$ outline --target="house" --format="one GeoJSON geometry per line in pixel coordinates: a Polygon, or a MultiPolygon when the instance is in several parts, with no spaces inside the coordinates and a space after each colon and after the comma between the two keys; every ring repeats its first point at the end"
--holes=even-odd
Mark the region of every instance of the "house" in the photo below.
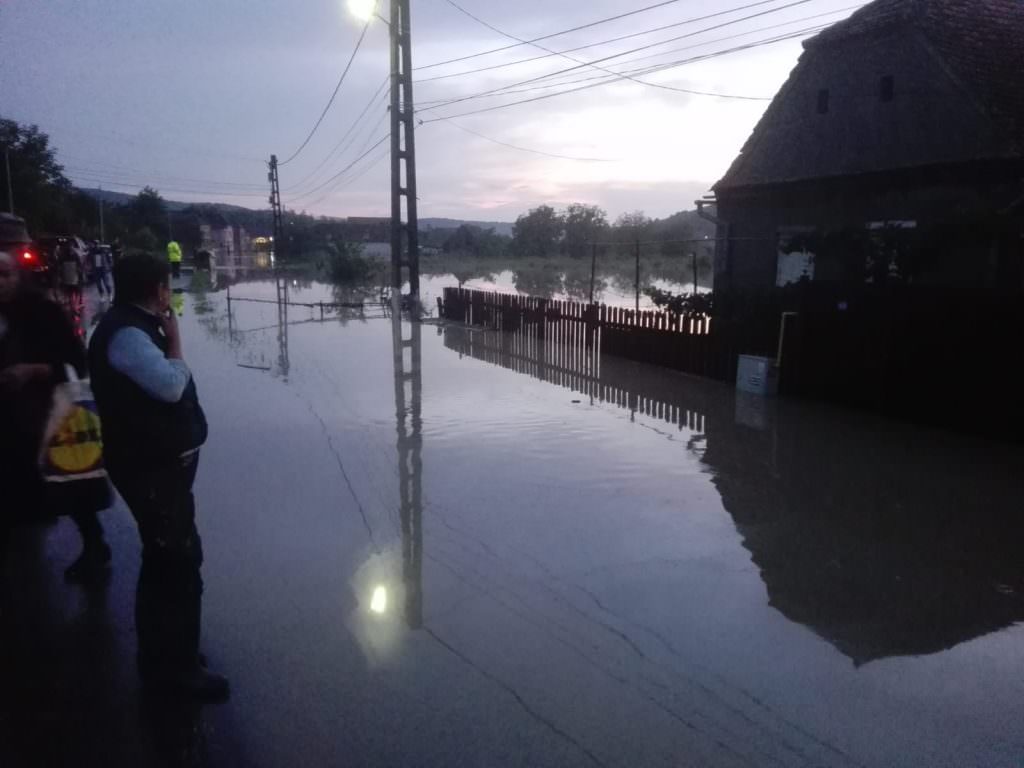
{"type": "Polygon", "coordinates": [[[722,296],[763,295],[796,280],[853,284],[882,282],[979,292],[1024,292],[1024,3],[1019,0],[877,0],[805,42],[799,62],[725,175],[714,187],[718,233],[715,287],[722,296]]]}

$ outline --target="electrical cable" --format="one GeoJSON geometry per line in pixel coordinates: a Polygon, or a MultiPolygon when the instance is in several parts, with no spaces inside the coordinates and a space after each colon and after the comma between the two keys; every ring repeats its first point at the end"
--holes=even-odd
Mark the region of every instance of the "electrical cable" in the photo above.
{"type": "MultiPolygon", "coordinates": [[[[559,51],[551,51],[545,54],[478,68],[415,80],[418,85],[430,82],[500,69],[534,62],[556,56],[611,44],[719,17],[760,6],[778,2],[778,0],[758,0],[758,1],[729,9],[672,23],[595,42],[579,45],[559,51]]],[[[524,44],[535,45],[535,41],[524,41],[524,44]]],[[[550,50],[545,47],[541,50],[550,50]]]]}
{"type": "MultiPolygon", "coordinates": [[[[625,18],[679,2],[681,0],[665,0],[658,3],[628,12],[609,17],[568,29],[538,37],[528,42],[538,42],[625,18]]],[[[412,71],[421,71],[476,58],[520,47],[523,43],[516,43],[477,53],[420,66],[414,67],[412,71]]],[[[773,0],[763,0],[768,3],[773,0]]]]}
{"type": "Polygon", "coordinates": [[[286,165],[295,159],[308,144],[320,126],[331,107],[361,47],[363,41],[369,28],[370,21],[367,20],[362,30],[355,47],[336,85],[334,90],[322,112],[309,134],[299,147],[295,150],[289,158],[279,163],[279,166],[286,165]]]}
{"type": "MultiPolygon", "coordinates": [[[[626,79],[621,76],[605,78],[602,82],[591,84],[552,93],[452,115],[442,116],[421,120],[421,124],[429,124],[434,122],[484,113],[522,104],[533,102],[590,89],[626,79]]],[[[816,31],[821,28],[815,28],[811,30],[803,30],[793,33],[701,56],[647,68],[630,74],[648,74],[667,70],[695,62],[726,55],[737,52],[796,38],[806,34],[810,31],[816,31]]],[[[428,107],[428,109],[435,109],[443,105],[436,107],[428,107]]]]}
{"type": "MultiPolygon", "coordinates": [[[[490,30],[509,38],[533,46],[550,54],[560,56],[574,63],[592,67],[607,74],[618,75],[619,73],[596,64],[592,64],[562,52],[557,52],[536,43],[528,43],[524,40],[501,30],[468,11],[453,0],[445,0],[448,4],[490,30]]],[[[763,101],[770,101],[772,97],[760,97],[699,91],[658,83],[651,83],[626,74],[625,79],[645,86],[693,95],[708,96],[740,100],[763,101]]]]}
{"type": "Polygon", "coordinates": [[[468,134],[476,136],[489,142],[515,150],[556,159],[560,159],[581,162],[596,162],[600,163],[609,162],[614,162],[616,161],[608,158],[598,158],[576,157],[558,154],[524,147],[498,140],[463,126],[453,120],[447,120],[446,124],[450,125],[468,134]]]}
{"type": "Polygon", "coordinates": [[[374,93],[358,116],[349,127],[335,146],[315,168],[300,181],[282,190],[282,192],[291,192],[303,186],[311,179],[319,173],[322,168],[334,158],[336,154],[343,154],[348,148],[352,142],[346,144],[346,140],[351,135],[380,97],[382,92],[390,79],[390,74],[384,80],[374,93]]]}
{"type": "Polygon", "coordinates": [[[793,0],[785,5],[728,21],[678,36],[618,53],[605,56],[598,59],[550,73],[479,93],[453,99],[446,103],[428,107],[422,111],[430,111],[446,106],[501,93],[504,90],[541,81],[556,76],[565,74],[608,61],[680,40],[690,38],[711,31],[809,3],[815,0],[793,0]]]}

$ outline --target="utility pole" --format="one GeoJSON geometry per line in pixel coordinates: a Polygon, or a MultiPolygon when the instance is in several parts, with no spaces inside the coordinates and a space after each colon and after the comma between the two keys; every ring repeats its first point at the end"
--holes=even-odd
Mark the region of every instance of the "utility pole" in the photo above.
{"type": "Polygon", "coordinates": [[[172,212],[168,207],[167,213],[168,235],[168,242],[173,241],[172,216],[172,212]]]}
{"type": "Polygon", "coordinates": [[[698,271],[697,254],[695,251],[691,253],[692,262],[693,280],[694,287],[693,292],[696,297],[698,290],[698,271]]]}
{"type": "Polygon", "coordinates": [[[640,302],[640,242],[637,238],[635,242],[635,308],[637,312],[639,312],[640,302]]]}
{"type": "Polygon", "coordinates": [[[268,177],[271,187],[271,192],[269,200],[272,209],[273,221],[273,232],[274,246],[273,251],[279,260],[284,253],[283,240],[282,213],[279,181],[277,156],[272,154],[270,158],[268,177]]]}
{"type": "Polygon", "coordinates": [[[414,112],[409,0],[390,0],[391,82],[390,106],[391,120],[391,175],[392,211],[391,232],[392,286],[395,293],[400,293],[403,282],[403,268],[408,269],[409,291],[413,301],[419,297],[419,252],[414,127],[414,112]],[[406,201],[406,222],[402,223],[402,197],[406,201]],[[403,187],[403,164],[405,183],[403,187]]]}
{"type": "Polygon", "coordinates": [[[9,213],[14,214],[14,207],[13,188],[10,165],[9,148],[5,148],[4,153],[6,173],[7,191],[8,205],[9,213]]]}
{"type": "MultiPolygon", "coordinates": [[[[104,212],[104,202],[101,196],[98,202],[99,206],[99,220],[100,242],[105,243],[104,212]]],[[[102,187],[100,187],[100,191],[102,194],[102,187]]]]}

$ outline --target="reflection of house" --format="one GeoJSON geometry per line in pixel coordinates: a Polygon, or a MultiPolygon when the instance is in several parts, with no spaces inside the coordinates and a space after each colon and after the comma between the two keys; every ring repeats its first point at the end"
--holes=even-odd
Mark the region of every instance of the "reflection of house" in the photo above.
{"type": "Polygon", "coordinates": [[[709,418],[704,462],[764,581],[771,604],[786,617],[809,627],[858,664],[890,656],[931,654],[1024,621],[1024,563],[1019,554],[1024,535],[1024,518],[1018,513],[1024,484],[1015,467],[1015,451],[925,432],[866,424],[860,419],[845,420],[782,402],[775,413],[764,414],[765,402],[757,398],[749,405],[762,410],[760,431],[738,423],[755,423],[737,403],[736,420],[709,418]]]}
{"type": "Polygon", "coordinates": [[[715,186],[723,252],[716,265],[715,290],[757,294],[804,277],[817,281],[857,283],[887,281],[1020,291],[1024,286],[1024,107],[1024,5],[1016,0],[877,0],[806,42],[800,61],[724,177],[715,186]]]}

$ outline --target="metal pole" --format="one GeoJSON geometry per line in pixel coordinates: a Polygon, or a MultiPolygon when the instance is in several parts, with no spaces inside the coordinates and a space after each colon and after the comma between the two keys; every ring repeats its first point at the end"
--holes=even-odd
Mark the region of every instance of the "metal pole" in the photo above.
{"type": "Polygon", "coordinates": [[[597,244],[595,242],[592,246],[592,259],[590,283],[589,303],[593,304],[594,302],[595,276],[596,270],[597,244]]]}
{"type": "MultiPolygon", "coordinates": [[[[98,202],[99,204],[99,219],[100,241],[101,243],[105,242],[104,212],[104,203],[101,197],[98,202]]],[[[100,191],[102,194],[102,187],[100,187],[100,191]]]]}
{"type": "Polygon", "coordinates": [[[635,243],[635,308],[637,312],[639,312],[640,300],[640,243],[638,239],[635,243]]]}
{"type": "Polygon", "coordinates": [[[14,208],[13,187],[11,175],[9,152],[9,148],[5,148],[4,152],[6,173],[7,191],[9,213],[14,214],[14,208]]]}
{"type": "Polygon", "coordinates": [[[173,240],[173,234],[172,225],[171,212],[168,208],[167,212],[168,234],[168,240],[169,242],[173,240]]]}
{"type": "Polygon", "coordinates": [[[414,111],[409,0],[391,0],[390,9],[391,123],[392,197],[392,224],[391,239],[392,261],[392,286],[399,293],[403,282],[402,269],[407,267],[411,297],[419,298],[419,264],[417,190],[415,160],[414,111]],[[402,196],[406,199],[406,222],[402,222],[402,196]],[[405,172],[403,185],[403,163],[405,172]]]}
{"type": "Polygon", "coordinates": [[[696,252],[691,253],[692,259],[693,281],[694,288],[693,291],[694,295],[696,295],[698,291],[698,271],[697,256],[696,252]]]}

